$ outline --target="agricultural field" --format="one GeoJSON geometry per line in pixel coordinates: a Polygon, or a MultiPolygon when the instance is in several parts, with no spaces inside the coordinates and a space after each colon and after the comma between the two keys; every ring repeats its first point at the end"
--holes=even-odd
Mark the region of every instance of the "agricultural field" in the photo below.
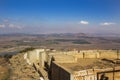
{"type": "Polygon", "coordinates": [[[120,49],[120,37],[95,37],[81,34],[77,35],[79,34],[68,34],[70,35],[66,34],[47,34],[45,35],[19,35],[15,36],[17,35],[12,35],[0,36],[0,52],[6,52],[15,51],[19,51],[25,48],[31,47],[38,48],[45,48],[60,49],[60,50],[65,49],[74,49],[72,48],[81,49],[120,49]]]}

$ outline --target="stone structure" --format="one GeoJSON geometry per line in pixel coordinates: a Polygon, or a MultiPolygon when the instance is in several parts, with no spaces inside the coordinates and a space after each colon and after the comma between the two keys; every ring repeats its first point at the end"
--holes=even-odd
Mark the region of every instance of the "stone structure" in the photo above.
{"type": "Polygon", "coordinates": [[[102,73],[106,74],[107,75],[103,77],[109,78],[109,80],[113,80],[114,77],[114,80],[120,80],[120,71],[119,73],[120,67],[120,51],[118,50],[87,50],[75,51],[77,50],[71,51],[56,51],[48,49],[35,49],[35,50],[27,52],[24,54],[24,58],[28,64],[33,65],[39,73],[40,73],[44,80],[49,80],[47,79],[54,80],[100,80],[100,79],[103,74],[102,73]],[[48,73],[49,75],[46,74],[48,73]]]}

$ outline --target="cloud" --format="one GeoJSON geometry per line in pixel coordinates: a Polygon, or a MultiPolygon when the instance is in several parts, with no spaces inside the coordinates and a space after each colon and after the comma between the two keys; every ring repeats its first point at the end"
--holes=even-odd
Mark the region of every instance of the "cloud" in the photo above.
{"type": "Polygon", "coordinates": [[[4,24],[0,24],[0,28],[4,28],[6,26],[4,24]]]}
{"type": "Polygon", "coordinates": [[[87,21],[83,21],[83,20],[78,23],[81,24],[86,25],[90,23],[87,21]]]}
{"type": "Polygon", "coordinates": [[[10,28],[13,28],[22,29],[22,26],[13,24],[8,24],[9,29],[10,28]]]}
{"type": "Polygon", "coordinates": [[[24,27],[22,25],[14,24],[8,24],[4,23],[6,24],[0,24],[0,28],[5,28],[8,29],[6,28],[18,29],[22,29],[24,27]]]}
{"type": "Polygon", "coordinates": [[[25,26],[24,25],[19,23],[12,19],[7,18],[5,19],[1,19],[1,21],[0,28],[11,29],[21,29],[25,26]]]}
{"type": "Polygon", "coordinates": [[[117,23],[109,22],[103,22],[105,23],[100,23],[100,25],[104,26],[108,26],[116,24],[117,23]]]}

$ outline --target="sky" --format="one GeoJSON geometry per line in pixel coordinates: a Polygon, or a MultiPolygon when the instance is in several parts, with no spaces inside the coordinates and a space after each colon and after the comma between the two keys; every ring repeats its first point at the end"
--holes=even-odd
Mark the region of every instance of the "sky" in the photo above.
{"type": "Polygon", "coordinates": [[[0,0],[0,34],[7,33],[26,33],[37,34],[56,33],[108,33],[106,34],[111,33],[120,34],[120,0],[0,0]]]}

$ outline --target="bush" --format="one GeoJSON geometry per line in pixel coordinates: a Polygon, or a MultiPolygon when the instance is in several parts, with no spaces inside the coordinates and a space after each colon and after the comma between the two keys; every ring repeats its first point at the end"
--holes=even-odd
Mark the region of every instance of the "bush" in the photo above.
{"type": "Polygon", "coordinates": [[[36,48],[31,47],[29,48],[27,48],[21,51],[20,52],[20,53],[24,53],[25,52],[34,50],[36,48]]]}
{"type": "Polygon", "coordinates": [[[77,41],[73,41],[72,43],[77,44],[92,44],[90,42],[83,40],[75,40],[77,41]]]}

